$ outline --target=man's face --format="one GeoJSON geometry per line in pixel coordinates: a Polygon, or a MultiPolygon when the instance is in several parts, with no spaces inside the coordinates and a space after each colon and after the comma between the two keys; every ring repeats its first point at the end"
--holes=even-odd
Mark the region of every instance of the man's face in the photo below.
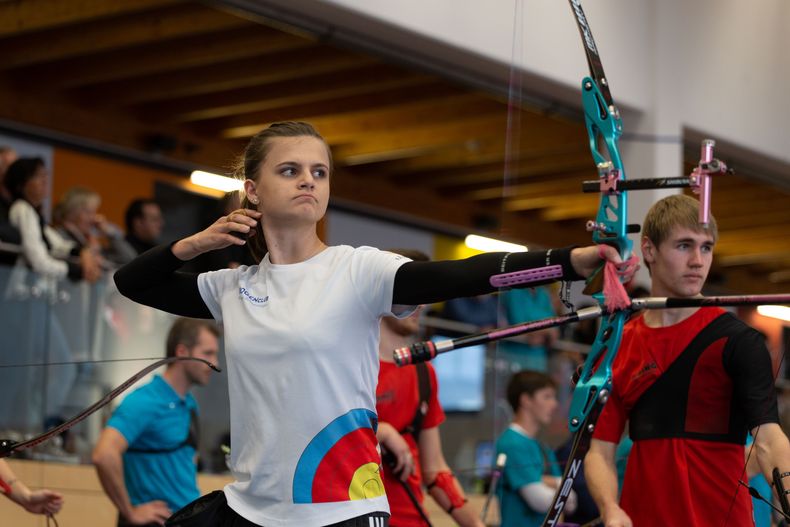
{"type": "Polygon", "coordinates": [[[154,203],[144,204],[142,211],[142,216],[135,219],[135,230],[134,234],[140,239],[147,242],[152,243],[156,242],[161,235],[164,223],[160,207],[154,203]]]}
{"type": "MultiPolygon", "coordinates": [[[[216,336],[205,328],[201,328],[195,346],[186,354],[189,356],[202,359],[217,366],[218,358],[218,340],[216,336]]],[[[191,384],[206,385],[210,380],[213,370],[206,365],[195,361],[183,361],[183,365],[191,384]]]]}
{"type": "Polygon", "coordinates": [[[652,283],[652,294],[658,296],[691,297],[700,295],[712,263],[714,241],[712,236],[706,231],[698,231],[683,227],[674,227],[667,238],[657,247],[648,239],[642,238],[642,251],[645,262],[649,263],[652,283]]]}
{"type": "Polygon", "coordinates": [[[558,405],[556,394],[556,389],[550,386],[545,387],[537,390],[531,395],[524,393],[521,397],[521,403],[523,407],[533,415],[535,419],[541,426],[545,427],[549,425],[556,410],[558,405]]]}

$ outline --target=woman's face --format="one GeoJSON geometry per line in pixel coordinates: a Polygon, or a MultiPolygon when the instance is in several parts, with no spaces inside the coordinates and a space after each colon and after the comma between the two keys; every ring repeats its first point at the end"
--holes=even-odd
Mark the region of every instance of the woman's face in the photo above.
{"type": "Polygon", "coordinates": [[[35,207],[41,206],[46,198],[47,192],[47,170],[43,167],[39,167],[34,174],[24,185],[22,189],[22,193],[25,199],[35,207]]]}
{"type": "Polygon", "coordinates": [[[258,209],[262,214],[262,221],[274,226],[295,226],[307,224],[315,224],[325,215],[329,197],[329,155],[325,143],[320,139],[310,136],[280,137],[270,140],[270,150],[261,168],[256,181],[246,180],[245,187],[248,197],[258,201],[258,209]]]}

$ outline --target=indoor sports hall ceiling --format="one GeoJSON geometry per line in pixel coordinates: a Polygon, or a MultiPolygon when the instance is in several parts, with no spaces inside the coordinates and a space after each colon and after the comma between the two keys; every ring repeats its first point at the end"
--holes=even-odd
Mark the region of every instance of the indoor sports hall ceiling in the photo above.
{"type": "MultiPolygon", "coordinates": [[[[274,121],[288,119],[311,121],[332,145],[337,168],[332,191],[337,202],[383,210],[402,218],[417,218],[424,224],[450,226],[458,232],[487,229],[533,245],[556,246],[589,241],[583,225],[595,215],[599,196],[580,194],[580,181],[596,178],[579,110],[578,119],[525,107],[511,117],[520,132],[507,134],[507,99],[359,51],[341,49],[279,23],[222,9],[219,4],[168,0],[23,0],[0,1],[0,126],[10,131],[42,129],[222,171],[253,133],[274,121]],[[508,136],[514,158],[506,184],[503,169],[508,136]]],[[[732,291],[761,292],[785,290],[790,284],[790,242],[785,230],[790,222],[790,195],[787,188],[768,183],[773,175],[755,170],[715,181],[713,208],[722,228],[715,272],[721,286],[732,291]]],[[[699,149],[691,141],[687,159],[694,163],[699,149]]]]}

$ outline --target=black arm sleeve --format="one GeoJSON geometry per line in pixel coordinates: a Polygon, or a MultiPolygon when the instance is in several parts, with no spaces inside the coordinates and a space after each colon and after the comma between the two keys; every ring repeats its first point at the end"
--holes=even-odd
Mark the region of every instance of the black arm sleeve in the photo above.
{"type": "Polygon", "coordinates": [[[725,349],[724,362],[726,369],[733,379],[734,396],[736,403],[743,413],[748,430],[765,423],[779,423],[778,409],[772,360],[764,339],[761,334],[752,328],[747,328],[730,338],[725,349]]]}
{"type": "MultiPolygon", "coordinates": [[[[393,288],[393,304],[413,305],[434,303],[454,298],[480,295],[498,291],[488,282],[491,276],[498,274],[543,267],[547,265],[547,251],[512,253],[486,253],[461,260],[430,262],[409,262],[401,266],[396,273],[393,288]],[[507,254],[505,269],[502,269],[502,262],[507,254]]],[[[571,247],[562,249],[553,249],[550,254],[549,265],[561,264],[563,270],[563,280],[579,280],[583,278],[576,273],[570,262],[571,247]]],[[[528,283],[523,287],[532,287],[549,283],[550,281],[528,283]]]]}
{"type": "Polygon", "coordinates": [[[159,246],[147,251],[119,269],[113,276],[119,291],[125,296],[136,302],[181,316],[197,318],[214,318],[200,295],[197,283],[197,274],[177,271],[184,263],[172,253],[171,244],[159,246]]]}

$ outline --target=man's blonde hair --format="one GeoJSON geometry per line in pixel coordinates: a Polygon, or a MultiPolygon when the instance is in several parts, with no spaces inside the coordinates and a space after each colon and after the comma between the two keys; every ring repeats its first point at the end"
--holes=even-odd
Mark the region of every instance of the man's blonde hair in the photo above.
{"type": "Polygon", "coordinates": [[[703,228],[699,222],[699,202],[690,196],[679,194],[664,198],[654,204],[647,213],[642,228],[642,236],[648,239],[657,247],[668,238],[673,228],[678,227],[687,228],[696,232],[706,232],[712,236],[714,243],[718,240],[718,229],[716,221],[711,213],[707,229],[703,228]]]}

